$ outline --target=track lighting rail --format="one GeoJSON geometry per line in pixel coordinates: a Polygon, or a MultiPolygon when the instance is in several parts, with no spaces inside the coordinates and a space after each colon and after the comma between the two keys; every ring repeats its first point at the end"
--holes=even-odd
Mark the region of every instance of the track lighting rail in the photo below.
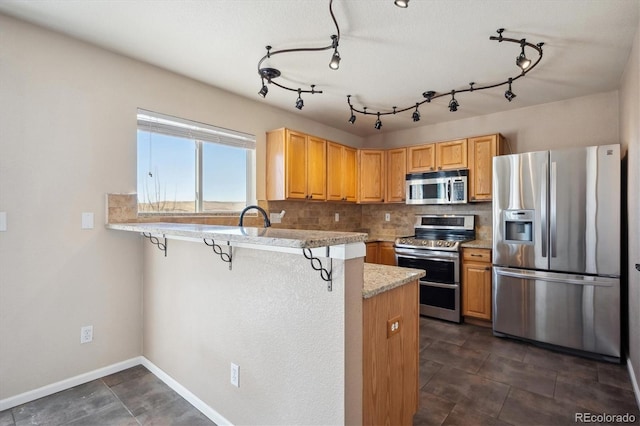
{"type": "Polygon", "coordinates": [[[271,46],[266,46],[267,54],[262,57],[258,63],[258,74],[261,76],[262,86],[258,94],[264,98],[268,92],[267,84],[272,84],[283,89],[299,93],[295,105],[297,109],[302,109],[304,103],[300,96],[303,93],[315,94],[324,92],[315,89],[315,84],[310,84],[310,89],[306,90],[307,89],[289,87],[274,80],[282,75],[279,69],[271,67],[263,67],[262,65],[265,61],[273,56],[286,53],[305,52],[326,51],[324,50],[334,49],[334,53],[329,64],[330,68],[336,70],[339,68],[340,56],[337,49],[340,41],[340,29],[332,9],[333,0],[330,0],[329,8],[331,16],[336,27],[337,35],[331,35],[331,44],[323,47],[314,47],[294,48],[277,50],[273,51],[271,46]]]}
{"type": "Polygon", "coordinates": [[[374,127],[379,130],[382,126],[380,116],[393,115],[415,109],[412,115],[413,122],[420,121],[419,106],[425,103],[429,103],[433,100],[445,96],[452,96],[451,101],[449,103],[449,108],[451,112],[456,112],[460,105],[459,102],[455,99],[455,95],[460,93],[471,92],[495,88],[504,85],[508,85],[508,89],[505,93],[505,97],[510,103],[516,96],[511,89],[513,82],[524,76],[537,66],[541,60],[543,55],[542,47],[544,43],[540,43],[534,44],[526,41],[526,39],[518,39],[503,37],[504,28],[497,29],[498,36],[490,36],[489,39],[501,42],[507,42],[519,44],[522,50],[520,54],[516,59],[516,64],[521,70],[520,74],[497,83],[480,86],[475,86],[476,82],[470,82],[468,88],[461,89],[438,93],[434,91],[425,91],[422,95],[425,99],[415,103],[410,106],[399,108],[394,106],[391,111],[379,111],[375,112],[367,111],[368,107],[365,107],[361,110],[353,106],[351,99],[351,95],[347,95],[347,101],[351,114],[349,121],[352,125],[356,120],[354,113],[358,113],[364,115],[375,115],[378,117],[374,127]],[[538,56],[534,62],[527,58],[525,54],[525,47],[532,48],[537,52],[538,56]]]}
{"type": "MultiPolygon", "coordinates": [[[[422,93],[422,99],[406,107],[393,106],[391,111],[371,111],[365,106],[358,108],[351,102],[351,95],[347,95],[347,102],[350,112],[349,123],[354,124],[356,120],[356,113],[364,115],[373,115],[377,116],[374,127],[379,131],[382,127],[381,116],[393,115],[412,110],[412,120],[417,123],[422,118],[418,108],[425,103],[429,103],[433,100],[446,96],[451,96],[448,106],[451,112],[456,112],[460,106],[460,102],[455,98],[455,94],[485,90],[507,85],[508,87],[503,96],[510,102],[517,96],[512,90],[512,84],[535,68],[543,58],[542,42],[535,44],[528,42],[525,38],[517,39],[503,36],[504,28],[497,29],[498,35],[488,37],[493,41],[513,43],[520,45],[521,51],[516,58],[515,65],[520,68],[521,72],[500,82],[476,87],[476,82],[470,82],[468,87],[440,92],[429,90],[422,93]],[[534,50],[538,56],[534,61],[526,57],[525,48],[534,50]]],[[[315,84],[311,84],[309,89],[293,88],[275,80],[282,75],[279,69],[271,67],[262,67],[265,61],[275,55],[288,53],[322,51],[335,49],[328,67],[337,71],[341,59],[338,49],[340,38],[340,29],[332,9],[333,0],[330,0],[329,5],[330,14],[337,31],[337,35],[331,35],[331,44],[321,47],[309,47],[284,49],[272,51],[272,46],[266,46],[267,52],[258,63],[258,73],[261,79],[262,86],[258,94],[266,98],[269,89],[266,85],[271,84],[289,91],[296,92],[298,96],[295,103],[295,107],[300,110],[305,106],[301,95],[307,93],[314,94],[324,92],[316,89],[315,84]]],[[[401,8],[407,8],[410,0],[394,0],[395,5],[401,8]]]]}

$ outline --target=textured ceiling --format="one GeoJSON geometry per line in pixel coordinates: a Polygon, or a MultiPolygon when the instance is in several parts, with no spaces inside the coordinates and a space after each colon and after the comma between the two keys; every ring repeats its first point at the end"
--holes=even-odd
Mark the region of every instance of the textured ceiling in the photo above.
{"type": "Polygon", "coordinates": [[[328,66],[332,51],[279,55],[269,59],[268,64],[281,70],[283,75],[278,81],[290,86],[304,88],[313,82],[324,94],[304,95],[305,107],[300,111],[294,108],[297,93],[285,91],[270,85],[267,97],[263,99],[257,95],[261,85],[256,66],[270,44],[274,50],[298,47],[322,47],[330,44],[330,37],[336,30],[329,12],[329,0],[128,0],[51,0],[45,1],[1,0],[0,11],[213,85],[254,100],[278,107],[360,136],[375,134],[374,117],[358,116],[355,125],[348,124],[349,112],[346,97],[349,93],[357,109],[367,105],[369,111],[390,111],[393,106],[406,107],[422,101],[422,91],[433,90],[439,93],[468,88],[472,80],[478,86],[499,82],[518,75],[515,59],[520,51],[519,45],[488,40],[498,28],[505,28],[505,37],[545,43],[543,59],[537,67],[512,85],[517,97],[510,103],[504,97],[505,87],[457,95],[461,107],[455,113],[448,110],[449,97],[443,97],[421,107],[421,122],[413,123],[410,112],[384,117],[382,131],[397,130],[551,102],[616,89],[627,61],[638,24],[639,0],[412,0],[406,10],[395,7],[392,0],[334,0],[333,8],[341,33],[339,51],[342,58],[339,71],[330,70],[328,66]]]}

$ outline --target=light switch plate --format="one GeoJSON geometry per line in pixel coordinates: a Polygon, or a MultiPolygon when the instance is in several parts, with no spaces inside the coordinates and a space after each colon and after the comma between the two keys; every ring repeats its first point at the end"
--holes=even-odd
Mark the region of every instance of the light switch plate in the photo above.
{"type": "Polygon", "coordinates": [[[94,227],[94,214],[91,212],[85,212],[83,213],[82,214],[82,226],[81,224],[82,229],[93,229],[94,227]]]}
{"type": "Polygon", "coordinates": [[[4,232],[7,231],[7,213],[5,212],[0,212],[0,232],[4,232]]]}

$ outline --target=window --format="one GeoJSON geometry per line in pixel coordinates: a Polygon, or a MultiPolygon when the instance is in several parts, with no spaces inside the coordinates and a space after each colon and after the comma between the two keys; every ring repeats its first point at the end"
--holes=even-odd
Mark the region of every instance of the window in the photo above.
{"type": "Polygon", "coordinates": [[[255,167],[255,136],[140,109],[137,111],[137,177],[138,209],[139,213],[219,213],[240,211],[247,205],[255,203],[254,171],[255,167]]]}

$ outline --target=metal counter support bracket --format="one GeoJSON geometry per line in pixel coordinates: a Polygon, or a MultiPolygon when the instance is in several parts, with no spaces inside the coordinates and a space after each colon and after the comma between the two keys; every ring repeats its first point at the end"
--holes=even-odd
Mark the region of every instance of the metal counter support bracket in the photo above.
{"type": "Polygon", "coordinates": [[[215,243],[215,242],[212,238],[211,243],[207,242],[207,238],[203,239],[203,240],[206,245],[212,248],[214,253],[220,256],[221,260],[229,264],[229,270],[232,270],[232,248],[227,240],[228,253],[223,252],[221,246],[215,243]]]}
{"type": "Polygon", "coordinates": [[[167,254],[167,239],[163,234],[164,243],[160,242],[160,239],[154,236],[149,233],[144,233],[143,231],[142,235],[147,238],[148,238],[150,242],[156,246],[160,250],[164,252],[164,255],[166,258],[167,254]]]}
{"type": "Polygon", "coordinates": [[[321,277],[327,284],[327,289],[330,293],[332,290],[332,260],[329,256],[329,247],[326,247],[326,257],[329,258],[329,262],[331,270],[328,270],[322,267],[322,264],[320,259],[312,255],[311,249],[305,248],[303,250],[303,254],[305,258],[309,259],[311,263],[311,267],[315,270],[320,272],[321,277]]]}

